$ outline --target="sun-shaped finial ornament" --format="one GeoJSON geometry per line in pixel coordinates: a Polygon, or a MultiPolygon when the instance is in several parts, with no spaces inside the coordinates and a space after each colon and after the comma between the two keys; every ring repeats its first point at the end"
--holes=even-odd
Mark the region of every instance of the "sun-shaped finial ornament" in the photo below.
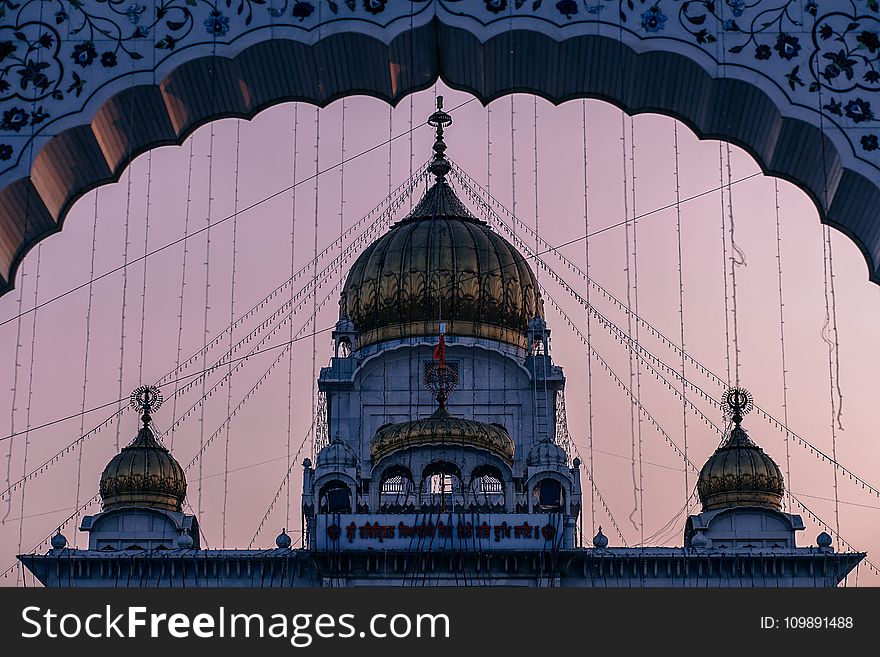
{"type": "Polygon", "coordinates": [[[155,411],[160,407],[164,400],[163,396],[159,388],[155,386],[140,386],[131,393],[130,404],[133,409],[147,415],[155,411]]]}
{"type": "Polygon", "coordinates": [[[734,387],[729,389],[725,394],[723,399],[726,406],[725,413],[730,416],[733,421],[737,423],[742,422],[742,417],[751,411],[754,407],[753,398],[750,392],[743,388],[734,387]]]}
{"type": "Polygon", "coordinates": [[[452,392],[458,387],[459,379],[457,369],[447,364],[442,365],[431,364],[426,369],[424,375],[424,383],[426,388],[435,395],[442,392],[447,395],[452,392]]]}

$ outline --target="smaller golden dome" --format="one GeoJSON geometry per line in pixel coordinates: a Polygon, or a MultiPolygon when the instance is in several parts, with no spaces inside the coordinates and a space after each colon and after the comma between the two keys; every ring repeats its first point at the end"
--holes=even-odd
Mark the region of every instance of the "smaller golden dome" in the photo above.
{"type": "Polygon", "coordinates": [[[104,511],[125,507],[147,507],[181,512],[187,488],[185,474],[182,468],[165,447],[158,442],[149,426],[149,415],[145,413],[143,417],[144,425],[132,442],[111,459],[103,471],[100,482],[100,490],[104,511]]]}
{"type": "Polygon", "coordinates": [[[463,446],[486,450],[496,455],[509,464],[513,463],[515,444],[503,426],[455,417],[442,405],[428,418],[381,426],[370,443],[371,455],[374,462],[394,452],[411,447],[428,445],[441,446],[463,446]]]}
{"type": "Polygon", "coordinates": [[[785,483],[780,469],[773,459],[752,441],[737,421],[726,440],[707,461],[700,472],[697,487],[704,511],[737,506],[753,506],[781,510],[785,483]]]}

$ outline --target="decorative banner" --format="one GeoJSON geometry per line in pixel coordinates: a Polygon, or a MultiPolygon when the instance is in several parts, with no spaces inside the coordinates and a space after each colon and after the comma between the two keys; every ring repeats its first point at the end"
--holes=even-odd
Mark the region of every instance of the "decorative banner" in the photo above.
{"type": "Polygon", "coordinates": [[[504,514],[448,513],[424,514],[318,514],[313,527],[317,550],[405,550],[414,552],[461,551],[530,550],[537,551],[573,547],[564,543],[564,516],[560,514],[504,514]]]}

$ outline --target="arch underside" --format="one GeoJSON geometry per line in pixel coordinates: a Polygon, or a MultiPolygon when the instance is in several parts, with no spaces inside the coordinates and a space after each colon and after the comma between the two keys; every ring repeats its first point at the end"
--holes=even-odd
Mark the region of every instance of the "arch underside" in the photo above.
{"type": "Polygon", "coordinates": [[[519,47],[511,53],[509,32],[481,41],[467,30],[434,21],[401,34],[388,44],[358,31],[334,33],[310,45],[283,38],[265,40],[248,47],[233,58],[207,56],[184,62],[156,84],[130,86],[110,96],[91,116],[81,115],[87,123],[58,132],[35,154],[29,176],[15,180],[0,190],[0,295],[13,288],[16,269],[28,251],[42,239],[60,230],[70,206],[90,189],[116,181],[134,156],[157,146],[180,143],[200,125],[225,117],[253,118],[260,110],[281,102],[298,101],[324,106],[344,96],[370,95],[395,104],[414,91],[429,87],[439,78],[452,87],[472,93],[483,103],[514,92],[537,94],[554,103],[587,97],[609,101],[631,114],[652,112],[671,116],[686,123],[699,137],[726,140],[747,150],[766,173],[789,180],[807,192],[817,206],[822,221],[848,234],[866,257],[870,279],[880,284],[880,191],[877,176],[868,177],[844,165],[853,155],[840,152],[831,138],[817,126],[790,116],[757,84],[729,78],[713,78],[689,56],[659,49],[637,53],[618,40],[597,34],[572,36],[560,42],[536,31],[513,31],[519,47]]]}

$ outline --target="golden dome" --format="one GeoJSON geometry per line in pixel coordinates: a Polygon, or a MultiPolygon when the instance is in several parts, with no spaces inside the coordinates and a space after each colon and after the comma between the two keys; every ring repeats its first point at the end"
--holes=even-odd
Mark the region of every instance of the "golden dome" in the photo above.
{"type": "Polygon", "coordinates": [[[414,446],[432,445],[437,446],[459,446],[472,447],[489,451],[498,456],[508,463],[513,463],[515,445],[511,437],[501,425],[489,424],[452,416],[442,404],[430,417],[413,421],[384,425],[377,432],[370,444],[371,455],[374,463],[391,453],[414,446]]]}
{"type": "Polygon", "coordinates": [[[697,487],[704,511],[735,506],[754,506],[781,510],[784,485],[782,473],[774,460],[751,440],[741,426],[736,423],[729,437],[707,461],[700,472],[697,487]]]}
{"type": "Polygon", "coordinates": [[[523,257],[512,245],[469,212],[444,180],[439,180],[430,189],[408,217],[399,222],[363,252],[353,265],[341,294],[340,317],[352,320],[358,332],[358,347],[389,339],[439,334],[439,317],[447,324],[446,334],[488,338],[526,347],[528,322],[537,315],[543,317],[543,305],[535,276],[523,257]]]}
{"type": "Polygon", "coordinates": [[[100,490],[104,511],[125,507],[148,507],[180,512],[187,488],[185,472],[165,447],[156,440],[148,424],[150,415],[144,414],[144,425],[134,440],[111,459],[103,471],[100,482],[100,490]]]}

